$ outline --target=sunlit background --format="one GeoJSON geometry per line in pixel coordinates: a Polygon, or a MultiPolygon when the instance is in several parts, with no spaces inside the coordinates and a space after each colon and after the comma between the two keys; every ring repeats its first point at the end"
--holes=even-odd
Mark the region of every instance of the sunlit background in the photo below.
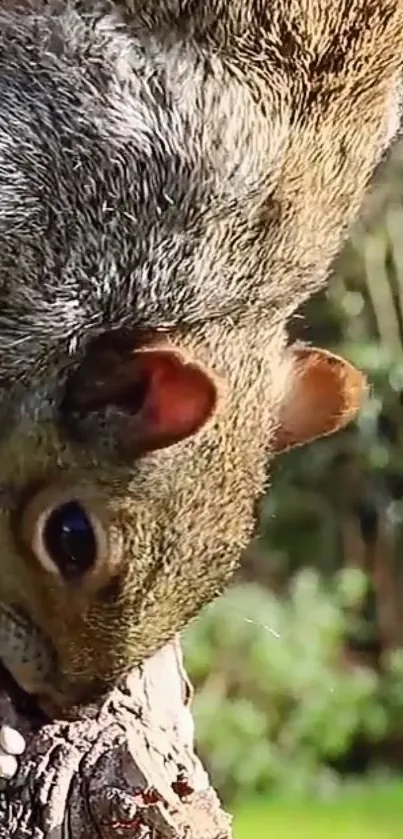
{"type": "Polygon", "coordinates": [[[329,292],[315,298],[293,324],[294,336],[337,351],[366,371],[371,385],[370,397],[356,424],[344,432],[279,458],[270,493],[261,506],[260,534],[251,547],[234,586],[225,597],[206,609],[185,635],[186,664],[196,690],[194,705],[198,749],[226,806],[235,814],[235,839],[292,838],[311,839],[403,839],[403,166],[403,144],[381,170],[360,220],[335,269],[329,292]]]}

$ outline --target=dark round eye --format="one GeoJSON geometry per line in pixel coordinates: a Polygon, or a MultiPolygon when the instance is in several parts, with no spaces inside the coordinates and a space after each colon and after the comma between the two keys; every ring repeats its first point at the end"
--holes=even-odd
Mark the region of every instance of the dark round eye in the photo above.
{"type": "Polygon", "coordinates": [[[42,534],[43,546],[48,556],[57,567],[64,578],[69,579],[82,576],[85,572],[92,568],[96,561],[97,555],[97,541],[93,526],[85,511],[79,502],[72,500],[57,507],[49,514],[44,524],[42,534]]]}

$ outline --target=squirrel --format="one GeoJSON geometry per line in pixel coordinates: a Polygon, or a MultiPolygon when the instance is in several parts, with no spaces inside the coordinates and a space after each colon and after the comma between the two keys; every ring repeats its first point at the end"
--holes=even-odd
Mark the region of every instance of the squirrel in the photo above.
{"type": "MultiPolygon", "coordinates": [[[[363,375],[344,360],[312,346],[288,344],[287,325],[298,307],[323,284],[363,201],[367,185],[399,130],[402,96],[403,0],[271,0],[128,0],[120,2],[8,1],[0,12],[0,658],[23,688],[62,713],[103,692],[173,637],[228,584],[255,525],[256,503],[267,485],[267,465],[280,451],[337,431],[355,416],[366,389],[363,375]]],[[[3,728],[0,738],[0,775],[12,776],[21,747],[3,728]]]]}

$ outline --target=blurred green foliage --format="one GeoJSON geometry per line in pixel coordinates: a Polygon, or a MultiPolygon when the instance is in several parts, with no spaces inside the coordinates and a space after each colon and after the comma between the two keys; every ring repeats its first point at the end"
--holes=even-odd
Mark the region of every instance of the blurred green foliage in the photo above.
{"type": "Polygon", "coordinates": [[[329,348],[352,361],[367,373],[371,391],[356,423],[340,433],[280,457],[273,472],[270,491],[261,505],[259,531],[247,555],[236,587],[206,611],[185,635],[186,664],[196,688],[195,707],[198,747],[226,801],[262,792],[328,792],[339,785],[345,765],[360,740],[371,746],[370,768],[388,765],[388,754],[381,744],[397,743],[392,767],[403,767],[403,337],[403,146],[380,174],[364,213],[339,259],[328,291],[316,296],[292,322],[292,337],[329,348]]]}
{"type": "Polygon", "coordinates": [[[259,793],[326,793],[341,781],[329,763],[346,753],[358,735],[376,743],[392,729],[403,704],[403,668],[401,658],[396,655],[386,661],[383,677],[367,667],[351,667],[345,659],[344,648],[346,636],[357,622],[355,611],[362,601],[366,590],[366,581],[361,572],[350,569],[342,572],[337,579],[325,585],[314,570],[302,571],[293,579],[288,596],[280,598],[262,587],[251,584],[234,587],[223,597],[207,608],[188,630],[184,639],[187,667],[197,691],[194,706],[198,749],[205,759],[217,787],[226,801],[259,793]]]}
{"type": "Polygon", "coordinates": [[[389,783],[369,784],[366,789],[345,791],[329,801],[301,800],[289,797],[281,799],[269,800],[262,798],[247,803],[235,811],[234,824],[234,839],[266,839],[271,836],[281,839],[293,839],[297,831],[298,839],[401,839],[403,816],[403,784],[389,783]]]}

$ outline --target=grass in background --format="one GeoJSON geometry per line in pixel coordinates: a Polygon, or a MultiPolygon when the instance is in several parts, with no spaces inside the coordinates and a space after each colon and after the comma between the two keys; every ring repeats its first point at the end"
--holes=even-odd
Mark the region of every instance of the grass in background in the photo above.
{"type": "Polygon", "coordinates": [[[331,802],[297,801],[299,802],[271,800],[267,802],[260,800],[240,808],[234,815],[234,839],[292,839],[296,836],[300,839],[403,839],[403,782],[399,784],[393,783],[375,789],[371,786],[365,791],[345,793],[331,802]]]}

